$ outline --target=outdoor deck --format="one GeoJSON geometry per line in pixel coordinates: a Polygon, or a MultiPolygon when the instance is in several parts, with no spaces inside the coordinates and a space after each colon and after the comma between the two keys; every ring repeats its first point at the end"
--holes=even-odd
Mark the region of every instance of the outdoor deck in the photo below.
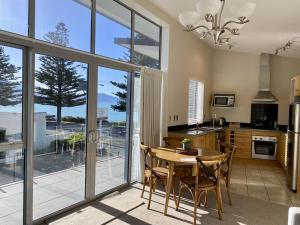
{"type": "MultiPolygon", "coordinates": [[[[61,170],[61,171],[35,177],[33,186],[34,196],[33,202],[34,206],[33,217],[37,219],[83,200],[84,199],[85,181],[85,166],[80,166],[69,169],[61,170]]],[[[22,218],[23,202],[22,204],[23,194],[23,181],[19,181],[9,184],[0,186],[0,224],[11,225],[21,224],[22,218]]],[[[120,185],[124,183],[124,172],[125,162],[124,158],[118,157],[112,158],[98,158],[96,168],[96,194],[98,194],[120,185]]]]}

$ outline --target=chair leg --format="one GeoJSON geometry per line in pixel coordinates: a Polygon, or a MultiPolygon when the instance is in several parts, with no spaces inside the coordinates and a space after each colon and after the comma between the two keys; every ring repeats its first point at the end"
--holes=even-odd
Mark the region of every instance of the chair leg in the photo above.
{"type": "Polygon", "coordinates": [[[205,191],[205,195],[204,204],[205,207],[208,207],[207,195],[208,193],[209,192],[205,191]]]}
{"type": "Polygon", "coordinates": [[[218,193],[218,190],[215,190],[213,191],[215,195],[216,205],[218,210],[219,220],[222,220],[222,212],[221,208],[220,197],[218,193]]]}
{"type": "Polygon", "coordinates": [[[198,198],[197,200],[198,195],[197,191],[193,194],[194,206],[194,216],[193,225],[196,225],[197,213],[197,209],[198,205],[197,207],[198,198]]]}
{"type": "Polygon", "coordinates": [[[226,181],[226,186],[228,198],[229,204],[230,205],[232,206],[232,203],[230,191],[230,185],[229,181],[226,181]]]}
{"type": "Polygon", "coordinates": [[[221,212],[224,213],[224,208],[222,199],[221,190],[220,184],[218,184],[217,187],[216,192],[217,190],[218,199],[220,206],[221,212]]]}
{"type": "Polygon", "coordinates": [[[152,199],[153,185],[153,176],[151,175],[149,183],[150,190],[149,193],[148,208],[149,209],[150,209],[151,199],[152,199]]]}
{"type": "Polygon", "coordinates": [[[180,181],[179,189],[178,198],[176,206],[176,210],[177,212],[179,207],[181,196],[182,190],[182,186],[180,181]]]}
{"type": "Polygon", "coordinates": [[[175,188],[175,181],[173,181],[172,187],[173,191],[173,195],[175,204],[175,206],[177,206],[177,202],[175,188]]]}
{"type": "Polygon", "coordinates": [[[141,196],[142,199],[144,194],[146,182],[146,175],[144,178],[142,191],[141,196]]]}
{"type": "Polygon", "coordinates": [[[157,180],[155,177],[153,180],[153,192],[156,192],[157,186],[157,180]]]}

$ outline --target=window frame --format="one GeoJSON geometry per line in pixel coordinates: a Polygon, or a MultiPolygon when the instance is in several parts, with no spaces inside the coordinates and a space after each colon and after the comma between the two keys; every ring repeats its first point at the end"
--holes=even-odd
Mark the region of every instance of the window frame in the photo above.
{"type": "MultiPolygon", "coordinates": [[[[128,141],[128,152],[127,161],[128,179],[126,184],[114,188],[97,196],[91,188],[93,185],[93,180],[88,180],[94,176],[93,167],[93,151],[87,151],[86,164],[90,164],[86,168],[86,181],[85,200],[55,212],[37,220],[33,221],[33,153],[34,143],[32,134],[34,129],[34,122],[33,118],[34,112],[34,91],[35,69],[35,54],[51,55],[62,58],[66,58],[88,64],[88,83],[89,87],[88,98],[88,107],[92,107],[88,111],[87,130],[93,129],[94,124],[91,118],[94,113],[93,104],[96,96],[90,96],[94,89],[95,82],[93,80],[97,74],[98,66],[131,72],[133,74],[140,71],[141,66],[133,64],[133,59],[128,63],[103,56],[95,54],[95,47],[96,7],[95,0],[92,0],[91,21],[91,35],[90,44],[91,48],[89,52],[69,47],[65,47],[49,43],[41,40],[35,39],[35,23],[36,19],[35,10],[35,0],[28,0],[28,35],[23,35],[0,29],[0,40],[5,46],[9,43],[23,49],[23,71],[24,75],[23,104],[24,122],[23,130],[24,150],[24,158],[25,164],[24,168],[23,223],[28,225],[39,224],[45,220],[54,218],[65,212],[92,201],[120,189],[128,186],[131,182],[130,176],[131,172],[132,134],[133,114],[129,115],[130,117],[129,133],[130,137],[128,141]]],[[[114,1],[131,10],[133,20],[130,22],[134,23],[134,18],[136,14],[156,25],[160,28],[160,68],[161,66],[162,38],[162,27],[142,15],[118,0],[114,1]]],[[[134,91],[133,82],[133,76],[131,75],[129,86],[131,99],[134,91]]],[[[134,25],[131,28],[131,35],[134,35],[134,25]]],[[[134,50],[132,38],[131,47],[132,51],[134,50]]],[[[132,103],[130,100],[130,109],[132,109],[132,103]]],[[[88,145],[92,145],[88,141],[88,145]]]]}

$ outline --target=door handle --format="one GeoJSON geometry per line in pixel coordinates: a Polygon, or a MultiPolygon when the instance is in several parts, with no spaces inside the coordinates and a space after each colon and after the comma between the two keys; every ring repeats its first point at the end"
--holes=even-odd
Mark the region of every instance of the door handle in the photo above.
{"type": "Polygon", "coordinates": [[[99,143],[99,135],[96,129],[92,129],[94,130],[90,130],[88,133],[88,139],[90,143],[94,143],[95,144],[99,143]]]}

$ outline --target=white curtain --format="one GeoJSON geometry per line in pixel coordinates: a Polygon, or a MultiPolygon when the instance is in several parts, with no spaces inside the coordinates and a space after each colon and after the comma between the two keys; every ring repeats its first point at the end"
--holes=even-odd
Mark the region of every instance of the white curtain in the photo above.
{"type": "Polygon", "coordinates": [[[138,117],[140,120],[139,126],[136,127],[133,138],[133,154],[132,163],[133,167],[132,174],[137,181],[142,181],[143,177],[144,164],[139,145],[142,141],[146,145],[153,147],[156,147],[161,145],[162,136],[166,135],[167,127],[166,129],[165,102],[165,96],[166,92],[165,89],[166,83],[162,71],[145,67],[141,69],[141,77],[139,81],[135,82],[135,102],[138,102],[139,110],[138,117]],[[137,99],[139,95],[139,99],[137,99]]]}
{"type": "Polygon", "coordinates": [[[143,67],[141,71],[141,80],[142,78],[141,87],[141,141],[146,145],[151,147],[155,147],[160,146],[161,142],[161,127],[162,117],[161,119],[162,113],[162,72],[158,70],[143,67]]]}

